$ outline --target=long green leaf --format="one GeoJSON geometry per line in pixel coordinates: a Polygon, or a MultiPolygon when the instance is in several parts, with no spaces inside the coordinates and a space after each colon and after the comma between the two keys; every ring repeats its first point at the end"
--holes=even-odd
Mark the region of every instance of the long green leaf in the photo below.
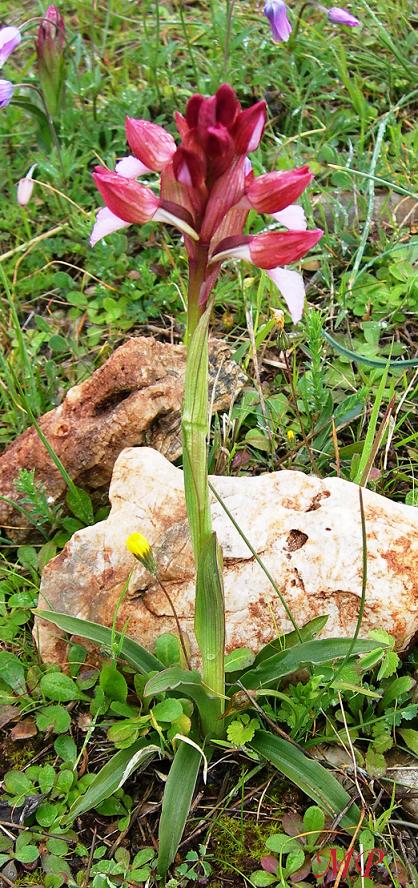
{"type": "MultiPolygon", "coordinates": [[[[241,685],[249,689],[255,689],[268,686],[275,683],[281,678],[306,665],[320,665],[329,663],[337,659],[344,658],[349,650],[354,655],[369,652],[383,646],[380,642],[358,639],[353,646],[350,638],[330,638],[304,642],[262,661],[256,668],[251,669],[244,674],[241,680],[241,685]]],[[[230,690],[232,694],[239,690],[239,685],[230,690]]]]}
{"type": "Polygon", "coordinates": [[[158,872],[164,876],[175,857],[182,836],[189,812],[197,779],[201,758],[199,750],[183,742],[180,742],[169,773],[164,792],[161,817],[159,827],[159,841],[158,872]]]}
{"type": "Polygon", "coordinates": [[[211,532],[211,520],[207,476],[208,397],[208,336],[209,314],[208,309],[201,318],[194,332],[188,349],[184,393],[184,402],[182,415],[183,459],[185,498],[190,531],[196,563],[198,563],[202,544],[206,541],[211,532]]]}
{"type": "Polygon", "coordinates": [[[57,612],[34,609],[33,614],[57,626],[70,634],[79,636],[93,641],[106,648],[112,649],[112,640],[115,640],[119,648],[121,656],[127,660],[139,673],[144,674],[157,670],[158,671],[164,668],[163,664],[138,643],[119,632],[112,633],[111,629],[96,623],[57,612]]]}
{"type": "Polygon", "coordinates": [[[189,698],[195,702],[200,714],[202,725],[215,722],[220,716],[219,699],[210,693],[203,684],[201,676],[198,672],[187,670],[175,666],[164,670],[151,677],[144,688],[144,697],[156,696],[169,690],[176,691],[184,696],[189,698]]]}
{"type": "Polygon", "coordinates": [[[418,359],[394,359],[372,358],[360,354],[351,350],[344,346],[330,335],[327,331],[322,331],[322,335],[333,348],[339,353],[356,363],[372,367],[386,368],[389,363],[389,367],[401,370],[405,368],[418,366],[418,359]]]}
{"type": "Polygon", "coordinates": [[[225,635],[225,609],[222,570],[222,553],[214,532],[202,549],[199,560],[197,574],[194,629],[202,660],[202,673],[204,682],[218,698],[219,705],[216,717],[209,722],[203,724],[204,733],[216,737],[222,736],[225,727],[220,717],[224,708],[225,680],[224,661],[225,635]]]}
{"type": "Polygon", "coordinates": [[[299,637],[295,630],[283,635],[279,636],[261,648],[256,657],[254,663],[254,668],[267,659],[278,653],[283,653],[301,642],[312,640],[321,632],[329,619],[329,615],[322,615],[312,619],[298,630],[299,637]]]}
{"type": "Polygon", "coordinates": [[[82,798],[73,804],[66,818],[66,822],[71,822],[82,813],[96,807],[103,801],[113,795],[125,782],[132,773],[145,766],[151,759],[160,753],[160,748],[153,744],[149,744],[145,738],[140,738],[131,746],[116,753],[98,773],[82,798]]]}
{"type": "Polygon", "coordinates": [[[341,826],[348,831],[355,829],[360,817],[360,812],[356,805],[350,802],[350,797],[333,775],[319,763],[309,758],[294,745],[284,739],[265,731],[258,731],[249,745],[259,754],[273,765],[320,806],[329,817],[334,818],[344,812],[340,822],[341,826]]]}

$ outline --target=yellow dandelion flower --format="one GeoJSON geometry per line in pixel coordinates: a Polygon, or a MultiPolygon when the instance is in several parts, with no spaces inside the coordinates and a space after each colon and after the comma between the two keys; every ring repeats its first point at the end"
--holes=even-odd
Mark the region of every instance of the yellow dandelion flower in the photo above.
{"type": "Polygon", "coordinates": [[[156,564],[151,545],[149,543],[145,537],[140,532],[134,532],[129,535],[125,542],[127,548],[143,565],[151,574],[156,575],[156,564]]]}
{"type": "Polygon", "coordinates": [[[295,439],[295,434],[293,430],[289,429],[286,434],[289,443],[292,443],[295,439]]]}

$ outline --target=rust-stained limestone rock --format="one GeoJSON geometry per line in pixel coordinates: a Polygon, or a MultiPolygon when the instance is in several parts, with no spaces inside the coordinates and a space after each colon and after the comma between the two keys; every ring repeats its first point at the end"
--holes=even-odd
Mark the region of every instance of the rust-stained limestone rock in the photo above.
{"type": "MultiPolygon", "coordinates": [[[[194,567],[186,519],[182,472],[151,448],[131,448],[123,451],[116,462],[110,490],[112,509],[107,520],[76,533],[59,556],[52,560],[44,571],[39,605],[111,626],[116,599],[132,570],[128,593],[119,613],[118,626],[128,624],[128,634],[151,650],[157,635],[176,629],[168,603],[155,581],[125,548],[125,539],[132,531],[141,531],[153,546],[162,579],[174,603],[180,622],[190,641],[193,663],[197,663],[197,648],[193,633],[194,567]]],[[[256,477],[213,477],[213,484],[277,583],[300,626],[316,615],[330,614],[324,634],[331,636],[351,636],[356,625],[362,585],[362,541],[358,486],[337,478],[323,480],[294,471],[281,471],[256,477]]],[[[384,628],[395,637],[398,651],[405,648],[418,629],[418,510],[389,500],[369,490],[363,490],[367,533],[368,570],[366,603],[361,636],[373,628],[384,628]]],[[[218,502],[212,500],[213,525],[223,549],[226,614],[226,651],[245,645],[256,651],[279,633],[292,628],[275,591],[218,502]]],[[[62,661],[65,657],[65,644],[56,628],[37,619],[35,633],[43,659],[62,661]]]]}
{"type": "MultiPolygon", "coordinates": [[[[131,338],[123,345],[87,380],[69,390],[61,405],[40,418],[40,426],[73,480],[86,491],[94,492],[108,487],[116,458],[123,448],[136,445],[153,446],[173,462],[181,455],[180,425],[185,369],[185,346],[162,343],[150,337],[131,338]]],[[[0,495],[10,500],[17,500],[14,482],[21,468],[36,469],[36,479],[43,484],[52,504],[65,497],[65,483],[34,429],[30,428],[18,437],[0,457],[0,495]]],[[[214,388],[213,411],[227,410],[233,398],[245,383],[245,377],[231,358],[230,349],[221,341],[211,339],[209,365],[210,385],[214,388]]],[[[7,502],[0,500],[0,526],[6,527],[10,537],[21,540],[34,529],[24,515],[7,502]]]]}

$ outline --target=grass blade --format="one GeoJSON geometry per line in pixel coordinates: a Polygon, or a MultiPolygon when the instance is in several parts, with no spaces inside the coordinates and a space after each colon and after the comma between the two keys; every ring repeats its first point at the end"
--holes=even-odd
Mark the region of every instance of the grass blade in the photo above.
{"type": "Polygon", "coordinates": [[[197,748],[181,742],[175,754],[165,787],[159,829],[159,841],[158,872],[164,876],[175,857],[182,836],[189,812],[192,800],[202,756],[197,748]]]}
{"type": "Polygon", "coordinates": [[[355,830],[361,813],[354,802],[350,804],[350,797],[333,775],[319,763],[309,758],[294,745],[284,739],[265,731],[258,731],[249,745],[259,754],[273,765],[320,806],[328,816],[334,819],[345,811],[339,822],[346,831],[355,830]]]}
{"type": "Polygon", "coordinates": [[[131,664],[139,673],[146,674],[155,670],[160,670],[164,668],[161,662],[138,643],[119,632],[114,632],[105,626],[57,612],[34,609],[33,614],[53,624],[72,635],[76,635],[92,641],[106,648],[112,649],[112,639],[116,641],[119,649],[119,654],[131,664]]]}

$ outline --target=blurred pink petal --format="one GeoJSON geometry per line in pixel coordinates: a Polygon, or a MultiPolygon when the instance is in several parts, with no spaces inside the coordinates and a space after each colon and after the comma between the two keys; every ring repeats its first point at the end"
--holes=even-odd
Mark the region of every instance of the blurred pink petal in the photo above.
{"type": "Polygon", "coordinates": [[[304,231],[307,229],[307,220],[303,208],[298,205],[292,205],[276,213],[271,214],[273,218],[277,220],[281,224],[288,229],[304,231]]]}
{"type": "Polygon", "coordinates": [[[305,289],[302,275],[297,272],[283,268],[278,267],[267,271],[268,274],[280,291],[285,300],[294,323],[297,323],[301,319],[303,312],[305,297],[305,289]]]}
{"type": "Polygon", "coordinates": [[[90,245],[93,246],[102,238],[118,230],[129,227],[130,223],[126,222],[118,217],[105,206],[98,211],[93,229],[90,238],[90,245]]]}

